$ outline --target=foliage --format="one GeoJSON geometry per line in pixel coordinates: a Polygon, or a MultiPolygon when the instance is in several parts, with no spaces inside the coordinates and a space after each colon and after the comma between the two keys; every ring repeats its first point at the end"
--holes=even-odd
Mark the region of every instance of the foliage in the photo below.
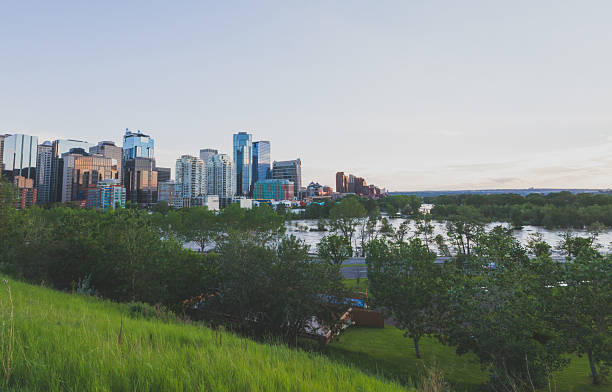
{"type": "Polygon", "coordinates": [[[322,237],[317,247],[319,257],[328,263],[339,266],[353,255],[353,250],[349,240],[346,237],[333,234],[322,237]]]}

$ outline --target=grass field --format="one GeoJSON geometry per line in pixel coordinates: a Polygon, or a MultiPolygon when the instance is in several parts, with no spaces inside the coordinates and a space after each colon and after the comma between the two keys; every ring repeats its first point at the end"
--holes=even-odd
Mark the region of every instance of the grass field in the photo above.
{"type": "Polygon", "coordinates": [[[323,356],[289,349],[285,346],[260,344],[231,334],[179,323],[169,323],[124,317],[127,307],[94,298],[67,294],[10,280],[0,284],[0,343],[2,347],[0,373],[0,389],[20,391],[286,391],[384,391],[405,390],[398,385],[364,373],[356,368],[335,362],[323,356]],[[12,294],[12,307],[7,290],[9,286],[12,294]]]}
{"type": "MultiPolygon", "coordinates": [[[[442,345],[433,338],[421,338],[420,347],[423,360],[416,360],[414,348],[411,340],[404,337],[402,332],[396,328],[388,326],[382,329],[355,327],[350,328],[328,346],[328,354],[330,358],[357,366],[373,374],[379,375],[403,383],[413,384],[422,373],[422,366],[435,366],[443,371],[445,379],[453,385],[457,392],[468,391],[478,391],[481,384],[487,381],[487,373],[482,370],[474,355],[457,356],[453,348],[442,345]]],[[[585,358],[572,357],[570,365],[554,376],[554,384],[551,390],[558,392],[607,392],[612,391],[612,385],[608,384],[596,387],[590,384],[591,380],[588,375],[588,364],[585,358]]]]}

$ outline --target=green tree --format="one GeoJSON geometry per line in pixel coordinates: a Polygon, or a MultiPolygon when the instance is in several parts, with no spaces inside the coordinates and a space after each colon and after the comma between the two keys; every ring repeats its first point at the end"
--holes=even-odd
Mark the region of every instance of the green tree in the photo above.
{"type": "Polygon", "coordinates": [[[353,243],[353,238],[357,227],[359,223],[366,215],[366,211],[365,209],[356,197],[344,197],[337,206],[331,209],[330,214],[330,225],[332,229],[341,234],[348,239],[351,244],[353,243]]]}
{"type": "Polygon", "coordinates": [[[347,237],[331,234],[323,237],[320,241],[317,247],[319,257],[330,264],[338,266],[351,257],[353,253],[353,250],[350,242],[347,237]]]}
{"type": "Polygon", "coordinates": [[[406,336],[410,337],[413,341],[417,358],[421,358],[419,342],[424,335],[437,331],[447,313],[448,306],[446,281],[448,281],[446,274],[448,266],[435,264],[436,256],[417,237],[406,243],[394,243],[381,239],[372,241],[368,244],[366,261],[368,266],[368,275],[370,291],[375,303],[393,316],[398,323],[398,327],[406,331],[406,336]]]}

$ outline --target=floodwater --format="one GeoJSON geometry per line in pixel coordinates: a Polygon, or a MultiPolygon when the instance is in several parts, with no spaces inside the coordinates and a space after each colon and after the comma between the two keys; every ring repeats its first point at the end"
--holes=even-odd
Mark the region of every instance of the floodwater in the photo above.
{"type": "MultiPolygon", "coordinates": [[[[323,236],[330,233],[327,231],[310,231],[310,229],[317,229],[318,220],[294,220],[286,223],[287,233],[305,241],[306,244],[310,246],[310,251],[315,253],[317,244],[323,236]]],[[[553,247],[553,254],[559,253],[555,249],[561,240],[561,235],[566,231],[562,230],[549,230],[542,227],[530,226],[525,226],[520,230],[513,230],[515,237],[525,246],[530,235],[534,233],[540,233],[544,241],[553,247]]],[[[602,252],[607,253],[611,252],[612,238],[612,229],[600,234],[596,242],[602,252]]],[[[446,224],[443,222],[431,222],[434,229],[432,238],[439,234],[446,238],[446,224]]],[[[387,218],[393,227],[397,228],[406,219],[396,218],[387,218]]],[[[510,224],[497,222],[488,224],[484,227],[489,230],[496,226],[501,225],[508,228],[510,224]]],[[[411,221],[409,227],[408,237],[414,235],[415,229],[415,222],[411,221]]],[[[588,233],[584,230],[572,230],[574,235],[587,237],[588,233]]],[[[359,238],[359,228],[355,236],[359,238]]]]}

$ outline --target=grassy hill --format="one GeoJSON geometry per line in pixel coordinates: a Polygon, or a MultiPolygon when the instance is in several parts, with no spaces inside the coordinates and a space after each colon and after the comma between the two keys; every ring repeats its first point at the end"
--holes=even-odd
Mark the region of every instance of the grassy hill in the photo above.
{"type": "Polygon", "coordinates": [[[260,344],[231,334],[179,323],[155,321],[125,317],[127,306],[112,303],[94,298],[63,293],[6,279],[0,285],[0,341],[2,345],[0,375],[0,389],[26,391],[286,391],[384,391],[405,390],[398,385],[365,374],[354,368],[334,362],[322,356],[289,349],[285,347],[260,344]],[[11,323],[14,334],[11,338],[11,323]]]}

